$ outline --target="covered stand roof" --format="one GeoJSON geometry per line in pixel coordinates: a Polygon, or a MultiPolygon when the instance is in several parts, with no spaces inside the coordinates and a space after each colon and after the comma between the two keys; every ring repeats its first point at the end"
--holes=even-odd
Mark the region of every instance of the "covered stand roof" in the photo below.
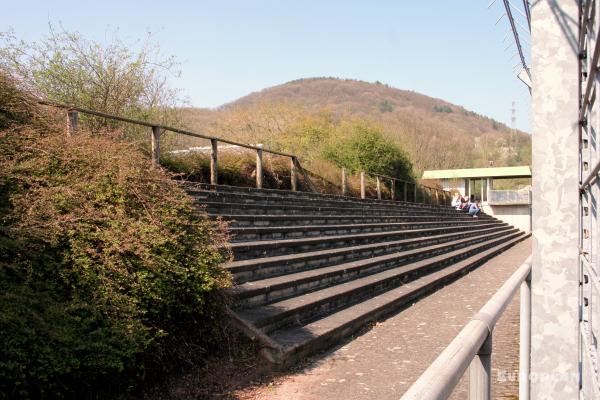
{"type": "Polygon", "coordinates": [[[439,170],[434,170],[424,171],[422,179],[456,179],[479,178],[530,178],[532,175],[530,166],[517,166],[515,167],[499,167],[483,168],[461,169],[439,170]]]}

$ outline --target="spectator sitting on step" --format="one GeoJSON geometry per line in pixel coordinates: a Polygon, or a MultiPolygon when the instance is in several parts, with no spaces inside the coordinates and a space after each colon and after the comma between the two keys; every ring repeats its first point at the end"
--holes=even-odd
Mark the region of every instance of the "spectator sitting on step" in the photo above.
{"type": "Polygon", "coordinates": [[[468,211],[469,207],[469,201],[467,197],[462,197],[461,195],[460,204],[458,208],[458,209],[464,211],[468,211]]]}
{"type": "Polygon", "coordinates": [[[478,218],[478,215],[480,211],[480,205],[479,201],[475,201],[477,202],[471,203],[471,204],[468,211],[468,214],[474,218],[478,218]]]}
{"type": "Polygon", "coordinates": [[[459,209],[462,202],[462,196],[457,192],[456,192],[452,200],[451,204],[453,208],[459,209]]]}

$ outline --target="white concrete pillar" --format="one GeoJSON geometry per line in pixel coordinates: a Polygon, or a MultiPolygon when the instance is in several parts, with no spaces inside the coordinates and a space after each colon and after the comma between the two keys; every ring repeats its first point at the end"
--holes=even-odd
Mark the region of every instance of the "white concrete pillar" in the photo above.
{"type": "Polygon", "coordinates": [[[579,217],[578,192],[578,71],[577,39],[578,1],[537,0],[532,2],[533,144],[533,237],[531,351],[531,399],[550,399],[575,400],[579,397],[578,376],[578,221],[579,217]]]}

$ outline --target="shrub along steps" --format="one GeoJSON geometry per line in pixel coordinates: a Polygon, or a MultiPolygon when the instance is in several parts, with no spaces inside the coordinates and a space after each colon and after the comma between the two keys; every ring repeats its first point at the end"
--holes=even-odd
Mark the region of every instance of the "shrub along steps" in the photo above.
{"type": "Polygon", "coordinates": [[[212,217],[228,221],[232,236],[231,248],[234,259],[224,266],[230,271],[236,284],[230,291],[233,298],[231,317],[249,336],[260,341],[266,358],[274,363],[287,363],[336,343],[367,324],[395,311],[436,287],[458,277],[526,237],[522,232],[485,214],[478,218],[472,218],[447,206],[424,205],[384,200],[360,199],[310,193],[203,185],[185,185],[189,192],[212,217]]]}

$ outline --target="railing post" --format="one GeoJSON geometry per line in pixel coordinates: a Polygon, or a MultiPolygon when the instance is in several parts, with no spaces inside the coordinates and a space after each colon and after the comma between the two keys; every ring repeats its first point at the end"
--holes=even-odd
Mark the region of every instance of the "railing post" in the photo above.
{"type": "Polygon", "coordinates": [[[469,369],[469,400],[489,400],[491,396],[491,363],[492,341],[492,333],[490,332],[487,338],[482,345],[477,354],[471,362],[469,369]]]}
{"type": "Polygon", "coordinates": [[[365,181],[365,173],[362,171],[361,170],[360,177],[360,191],[361,199],[365,199],[366,198],[365,181]]]}
{"type": "Polygon", "coordinates": [[[395,199],[395,181],[393,178],[391,181],[391,200],[394,201],[395,199]]]}
{"type": "Polygon", "coordinates": [[[152,126],[151,143],[151,152],[152,166],[156,168],[160,166],[160,140],[161,130],[159,126],[152,126]]]}
{"type": "Polygon", "coordinates": [[[407,187],[408,189],[408,184],[409,183],[405,182],[403,184],[403,198],[404,202],[407,202],[408,198],[407,187]]]}
{"type": "Polygon", "coordinates": [[[291,182],[291,190],[295,192],[296,190],[297,192],[297,178],[296,165],[296,161],[295,157],[290,157],[291,162],[290,166],[291,182]]]}
{"type": "Polygon", "coordinates": [[[218,184],[218,143],[217,139],[211,139],[211,152],[210,175],[210,182],[213,186],[218,184]]]}
{"type": "Polygon", "coordinates": [[[342,195],[345,196],[347,195],[347,182],[346,169],[344,168],[341,169],[342,177],[342,195]]]}
{"type": "Polygon", "coordinates": [[[256,187],[260,189],[263,187],[263,159],[262,161],[263,149],[259,148],[255,151],[257,151],[256,164],[256,187]]]}
{"type": "Polygon", "coordinates": [[[78,126],[78,112],[75,110],[68,110],[67,113],[67,136],[71,136],[75,134],[77,130],[78,126]]]}
{"type": "Polygon", "coordinates": [[[520,337],[519,341],[520,345],[519,352],[519,400],[530,400],[530,382],[529,378],[530,370],[531,326],[531,271],[526,279],[521,283],[520,294],[520,337]]]}
{"type": "Polygon", "coordinates": [[[436,205],[439,205],[439,195],[437,187],[435,190],[434,188],[435,192],[435,199],[436,205]]]}
{"type": "Polygon", "coordinates": [[[381,197],[381,186],[380,179],[377,175],[376,180],[376,185],[377,197],[380,201],[381,197]]]}
{"type": "Polygon", "coordinates": [[[414,202],[417,203],[417,185],[415,182],[414,187],[414,202]]]}

